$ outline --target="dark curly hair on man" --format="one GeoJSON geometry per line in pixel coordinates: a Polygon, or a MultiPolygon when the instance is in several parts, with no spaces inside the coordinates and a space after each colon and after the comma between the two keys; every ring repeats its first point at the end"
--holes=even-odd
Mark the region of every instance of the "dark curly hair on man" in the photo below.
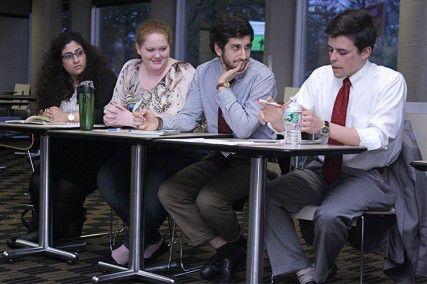
{"type": "Polygon", "coordinates": [[[97,49],[88,43],[78,32],[65,31],[52,41],[48,52],[44,54],[42,66],[38,76],[38,80],[36,85],[37,105],[37,112],[46,108],[53,106],[59,107],[62,101],[71,98],[74,92],[73,80],[64,68],[62,61],[62,51],[68,43],[74,41],[83,47],[86,55],[86,68],[80,75],[78,79],[81,82],[87,80],[93,81],[95,90],[99,83],[101,74],[106,67],[106,60],[97,49]]]}
{"type": "Polygon", "coordinates": [[[253,29],[248,20],[244,16],[237,14],[225,14],[217,20],[217,21],[213,26],[210,31],[210,45],[211,51],[215,54],[214,44],[216,44],[223,50],[230,38],[240,38],[246,36],[250,36],[252,42],[254,37],[254,33],[253,29]]]}

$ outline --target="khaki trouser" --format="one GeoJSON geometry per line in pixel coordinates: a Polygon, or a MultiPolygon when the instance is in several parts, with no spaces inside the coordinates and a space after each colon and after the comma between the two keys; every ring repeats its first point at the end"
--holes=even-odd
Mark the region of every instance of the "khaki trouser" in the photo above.
{"type": "Polygon", "coordinates": [[[230,241],[238,238],[240,233],[240,227],[238,223],[237,217],[232,207],[234,202],[239,200],[248,196],[249,191],[250,169],[249,159],[235,156],[226,159],[226,163],[212,161],[212,157],[208,157],[197,163],[191,165],[183,169],[167,180],[161,186],[158,195],[162,204],[189,239],[189,244],[195,246],[205,243],[218,236],[222,236],[226,240],[230,241]]]}

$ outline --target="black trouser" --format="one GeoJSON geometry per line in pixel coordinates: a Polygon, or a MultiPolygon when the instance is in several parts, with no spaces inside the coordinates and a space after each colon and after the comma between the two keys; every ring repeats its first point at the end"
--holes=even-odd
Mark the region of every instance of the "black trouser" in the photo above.
{"type": "MultiPolygon", "coordinates": [[[[118,146],[112,145],[97,141],[56,139],[51,145],[50,158],[51,163],[50,172],[50,200],[53,219],[53,234],[54,238],[60,238],[64,233],[68,226],[78,224],[82,225],[85,219],[85,215],[86,211],[83,205],[87,196],[96,189],[96,178],[98,169],[111,155],[118,146]]],[[[38,167],[31,177],[29,184],[29,190],[31,199],[37,213],[38,212],[39,204],[39,192],[40,180],[39,169],[38,167]]]]}
{"type": "MultiPolygon", "coordinates": [[[[167,215],[159,200],[157,195],[160,185],[168,178],[181,169],[191,164],[200,160],[206,153],[205,151],[199,151],[192,149],[183,149],[156,147],[148,151],[146,178],[144,184],[143,206],[145,215],[145,246],[158,242],[160,238],[158,230],[163,223],[167,215]]],[[[98,174],[98,188],[104,199],[128,226],[130,222],[130,165],[131,155],[130,148],[126,147],[114,154],[101,168],[98,174]]]]}

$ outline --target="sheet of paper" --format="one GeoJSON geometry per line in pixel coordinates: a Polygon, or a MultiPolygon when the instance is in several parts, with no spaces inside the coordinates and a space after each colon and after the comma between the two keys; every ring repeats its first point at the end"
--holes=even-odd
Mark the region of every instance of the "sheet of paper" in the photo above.
{"type": "Polygon", "coordinates": [[[147,131],[132,129],[112,128],[109,128],[105,129],[97,129],[93,131],[95,131],[113,133],[119,133],[132,135],[141,136],[163,136],[179,134],[181,132],[174,130],[165,130],[147,131]]]}

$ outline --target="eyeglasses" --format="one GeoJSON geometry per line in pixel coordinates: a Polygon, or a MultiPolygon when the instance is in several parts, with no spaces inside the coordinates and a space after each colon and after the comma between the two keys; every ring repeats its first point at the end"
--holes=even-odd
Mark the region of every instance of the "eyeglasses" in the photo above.
{"type": "Polygon", "coordinates": [[[74,52],[75,53],[70,52],[66,53],[62,56],[62,59],[70,61],[73,60],[73,59],[75,55],[77,59],[78,58],[82,57],[85,53],[84,49],[79,49],[74,52]]]}

